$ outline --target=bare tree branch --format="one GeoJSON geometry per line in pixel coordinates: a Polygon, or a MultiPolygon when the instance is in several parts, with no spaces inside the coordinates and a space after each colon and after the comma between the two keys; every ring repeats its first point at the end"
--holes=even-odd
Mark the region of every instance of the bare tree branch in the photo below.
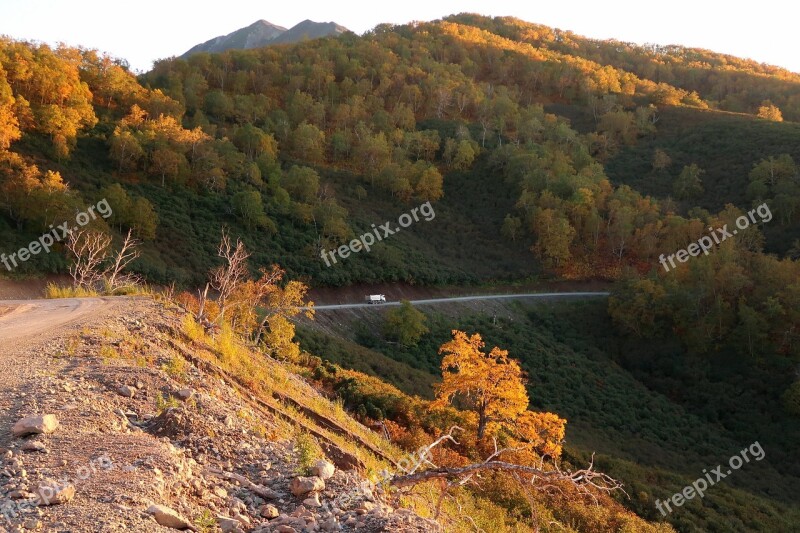
{"type": "Polygon", "coordinates": [[[621,489],[622,485],[611,477],[593,470],[592,466],[573,472],[563,472],[557,468],[550,470],[543,470],[536,467],[527,466],[496,460],[491,460],[458,468],[439,468],[428,470],[418,473],[401,476],[395,476],[389,483],[396,487],[404,487],[436,479],[455,480],[458,484],[465,477],[471,476],[478,472],[485,471],[503,471],[532,475],[532,481],[542,481],[551,483],[564,482],[570,483],[576,487],[591,488],[606,492],[621,489]]]}
{"type": "Polygon", "coordinates": [[[118,253],[114,257],[113,262],[104,273],[105,278],[110,291],[113,291],[118,288],[127,285],[136,284],[140,281],[138,277],[131,274],[123,274],[123,272],[131,262],[140,257],[140,252],[136,249],[141,243],[132,236],[132,230],[129,230],[118,253]]]}
{"type": "Polygon", "coordinates": [[[102,279],[100,268],[109,253],[109,248],[112,240],[111,236],[95,231],[75,231],[71,232],[66,243],[67,249],[73,257],[73,262],[69,269],[69,273],[73,280],[73,286],[76,288],[93,289],[102,279]]]}
{"type": "Polygon", "coordinates": [[[235,246],[233,244],[227,231],[223,230],[221,241],[218,250],[218,256],[224,259],[225,264],[211,271],[211,286],[219,293],[220,319],[224,316],[225,307],[228,300],[247,276],[247,260],[250,256],[241,240],[237,239],[235,246]]]}
{"type": "Polygon", "coordinates": [[[277,496],[271,489],[254,483],[245,477],[233,472],[228,472],[217,468],[209,467],[204,469],[204,474],[209,475],[213,475],[218,477],[235,481],[255,494],[265,499],[273,499],[277,496]]]}
{"type": "Polygon", "coordinates": [[[561,470],[557,463],[550,469],[545,469],[543,462],[538,466],[527,466],[499,460],[500,455],[516,449],[499,449],[495,440],[495,451],[482,462],[454,468],[438,468],[426,459],[433,448],[446,441],[457,443],[452,435],[455,431],[464,429],[454,425],[448,433],[441,436],[430,445],[424,448],[420,455],[423,460],[406,474],[392,477],[388,482],[391,486],[402,488],[433,480],[442,480],[446,482],[446,487],[459,486],[471,481],[473,477],[484,471],[498,471],[509,472],[522,482],[523,475],[529,479],[525,484],[533,485],[539,490],[554,488],[558,490],[565,484],[576,489],[582,494],[591,496],[597,502],[594,491],[609,492],[620,490],[624,491],[620,482],[603,473],[594,470],[594,454],[587,467],[573,472],[561,470]],[[419,472],[417,470],[424,463],[430,464],[433,468],[419,472]]]}
{"type": "Polygon", "coordinates": [[[428,460],[431,451],[437,446],[446,441],[449,441],[457,445],[458,443],[453,436],[453,434],[456,430],[461,431],[465,431],[460,426],[452,426],[449,431],[441,436],[431,444],[423,448],[419,455],[421,461],[417,462],[412,469],[406,472],[408,474],[414,474],[422,465],[427,464],[434,468],[438,467],[428,460]]]}

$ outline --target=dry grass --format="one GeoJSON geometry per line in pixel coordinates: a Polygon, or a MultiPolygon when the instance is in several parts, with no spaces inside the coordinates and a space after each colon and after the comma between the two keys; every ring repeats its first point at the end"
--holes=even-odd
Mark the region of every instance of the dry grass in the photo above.
{"type": "MultiPolygon", "coordinates": [[[[386,456],[396,460],[403,456],[402,450],[356,421],[347,414],[340,402],[332,402],[319,394],[314,388],[292,372],[287,364],[279,362],[245,345],[229,326],[224,326],[216,336],[209,336],[190,317],[182,321],[182,332],[195,343],[194,355],[216,365],[239,380],[257,397],[269,404],[275,402],[274,395],[289,399],[292,403],[282,403],[280,409],[291,414],[292,419],[302,427],[312,428],[320,435],[346,452],[359,458],[369,470],[379,471],[390,466],[359,444],[351,436],[356,436],[386,456]],[[321,426],[309,417],[297,406],[335,421],[343,430],[344,435],[321,426]]],[[[290,432],[282,436],[289,438],[295,437],[296,428],[290,428],[290,432]]]]}
{"type": "Polygon", "coordinates": [[[49,299],[75,298],[96,297],[100,295],[96,291],[66,286],[60,286],[54,283],[49,283],[45,290],[45,297],[49,299]]]}

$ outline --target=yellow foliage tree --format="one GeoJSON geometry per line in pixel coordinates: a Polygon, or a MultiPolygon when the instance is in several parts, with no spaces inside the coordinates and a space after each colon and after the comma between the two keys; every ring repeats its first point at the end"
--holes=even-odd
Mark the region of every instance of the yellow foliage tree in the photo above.
{"type": "Polygon", "coordinates": [[[478,415],[477,437],[482,440],[489,424],[510,421],[517,417],[526,410],[529,400],[524,384],[523,374],[518,362],[508,357],[508,352],[495,346],[488,354],[483,351],[485,344],[479,334],[469,336],[461,331],[453,330],[453,339],[440,347],[439,353],[444,355],[441,365],[444,380],[436,389],[436,405],[443,406],[455,397],[462,397],[478,415]]]}
{"type": "Polygon", "coordinates": [[[769,100],[765,100],[762,104],[758,109],[757,117],[764,119],[779,122],[783,121],[783,117],[780,109],[776,106],[769,100]]]}
{"type": "Polygon", "coordinates": [[[230,310],[229,319],[235,330],[245,334],[254,334],[256,342],[262,341],[272,355],[291,360],[296,360],[300,353],[299,345],[294,341],[295,327],[290,319],[303,312],[305,306],[305,316],[313,318],[313,302],[305,300],[308,288],[303,282],[291,281],[281,284],[286,272],[275,264],[271,269],[261,269],[261,277],[256,280],[249,280],[239,285],[234,291],[228,304],[230,310]]]}
{"type": "Polygon", "coordinates": [[[552,413],[542,413],[530,411],[525,411],[515,419],[513,428],[517,438],[525,444],[532,450],[542,455],[546,455],[558,460],[562,451],[562,445],[565,435],[567,421],[552,413]]]}

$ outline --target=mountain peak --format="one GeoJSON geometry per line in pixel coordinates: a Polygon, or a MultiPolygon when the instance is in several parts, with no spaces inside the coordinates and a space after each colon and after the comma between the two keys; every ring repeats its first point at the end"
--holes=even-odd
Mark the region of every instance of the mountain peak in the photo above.
{"type": "Polygon", "coordinates": [[[252,24],[226,35],[216,37],[193,47],[181,56],[185,58],[193,54],[202,52],[215,53],[233,49],[249,49],[258,48],[275,44],[287,44],[306,40],[339,35],[349,30],[333,22],[318,23],[307,19],[288,29],[270,22],[264,19],[260,19],[252,24]]]}

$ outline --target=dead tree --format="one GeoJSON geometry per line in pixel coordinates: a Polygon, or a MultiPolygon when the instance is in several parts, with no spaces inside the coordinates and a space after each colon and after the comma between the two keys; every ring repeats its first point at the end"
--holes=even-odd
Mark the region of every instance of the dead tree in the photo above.
{"type": "Polygon", "coordinates": [[[105,281],[110,292],[124,286],[137,285],[140,281],[139,277],[128,273],[122,273],[131,262],[140,257],[140,252],[135,249],[139,246],[140,242],[132,237],[132,232],[130,229],[124,240],[121,248],[113,258],[113,262],[106,270],[104,274],[105,281]]]}
{"type": "Polygon", "coordinates": [[[73,288],[94,289],[103,278],[101,268],[103,263],[109,255],[109,248],[112,240],[111,236],[95,231],[73,231],[69,235],[66,245],[74,260],[68,271],[73,280],[73,288]]]}
{"type": "Polygon", "coordinates": [[[210,275],[211,279],[210,286],[218,292],[218,301],[220,310],[219,317],[220,321],[224,315],[226,304],[231,296],[246,278],[248,273],[247,262],[249,254],[239,238],[234,246],[227,231],[223,230],[220,244],[218,250],[218,256],[225,260],[223,265],[211,271],[210,275]]]}

